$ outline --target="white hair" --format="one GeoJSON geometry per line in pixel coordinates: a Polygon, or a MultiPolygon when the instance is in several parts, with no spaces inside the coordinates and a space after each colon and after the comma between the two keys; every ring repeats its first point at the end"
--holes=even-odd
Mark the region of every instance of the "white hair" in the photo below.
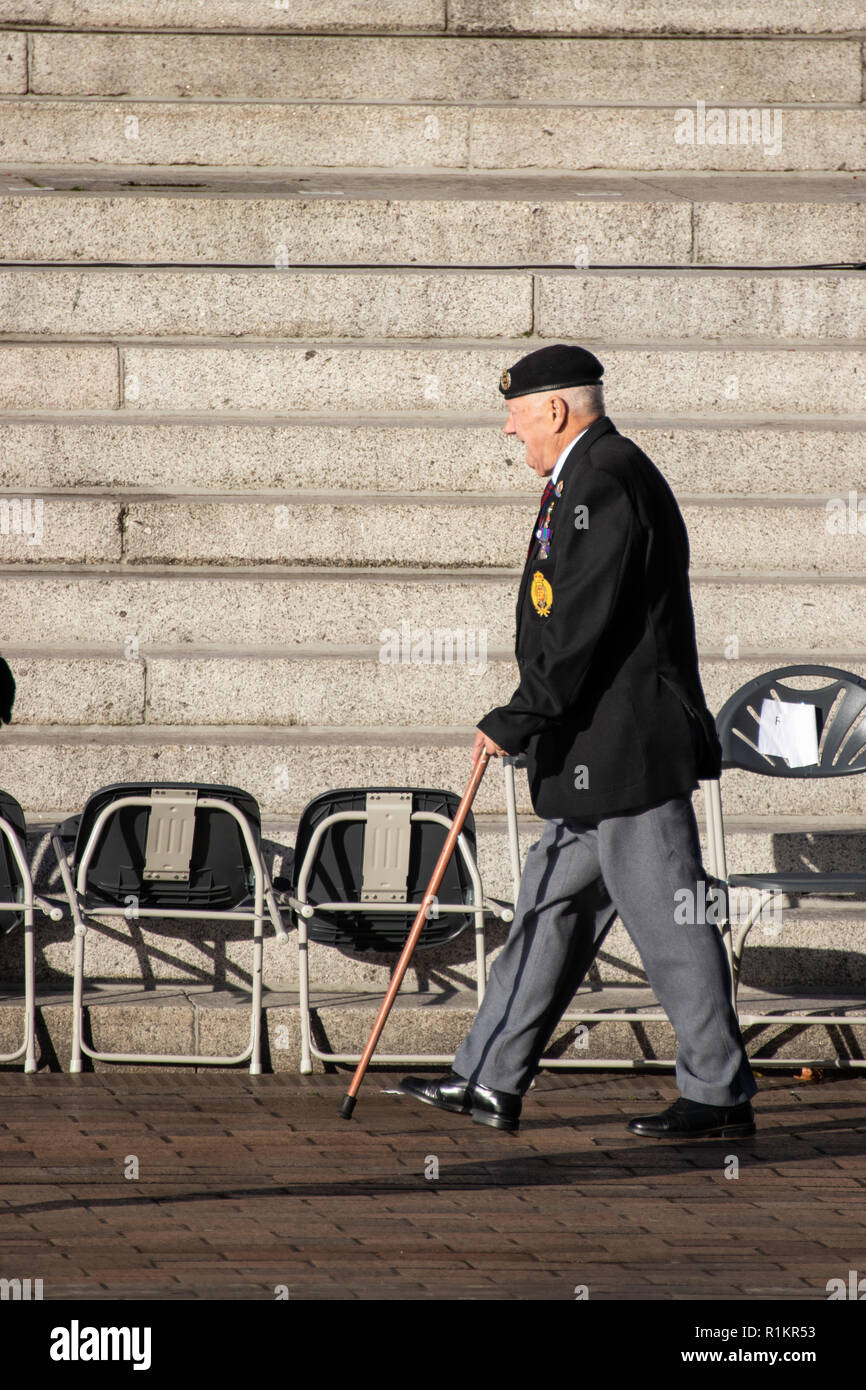
{"type": "Polygon", "coordinates": [[[603,389],[602,382],[597,382],[586,385],[569,387],[551,393],[562,397],[566,402],[570,410],[583,414],[597,413],[603,415],[605,411],[603,389]]]}

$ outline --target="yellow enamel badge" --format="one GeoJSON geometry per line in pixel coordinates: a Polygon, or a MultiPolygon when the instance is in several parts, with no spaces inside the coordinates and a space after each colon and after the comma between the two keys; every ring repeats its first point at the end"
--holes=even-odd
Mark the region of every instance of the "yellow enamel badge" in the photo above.
{"type": "Polygon", "coordinates": [[[547,617],[551,611],[553,596],[551,586],[540,571],[536,571],[533,575],[530,592],[533,605],[540,617],[547,617]]]}

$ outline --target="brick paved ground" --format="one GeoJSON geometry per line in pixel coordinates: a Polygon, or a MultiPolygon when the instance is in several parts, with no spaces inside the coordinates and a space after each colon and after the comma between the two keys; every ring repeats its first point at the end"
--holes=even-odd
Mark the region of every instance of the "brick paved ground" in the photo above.
{"type": "Polygon", "coordinates": [[[273,1299],[276,1285],[286,1285],[291,1299],[574,1300],[576,1286],[586,1285],[591,1299],[825,1300],[828,1279],[866,1270],[866,1079],[847,1075],[811,1085],[775,1074],[760,1079],[758,1138],[673,1145],[628,1136],[626,1118],[660,1108],[677,1094],[671,1078],[598,1074],[543,1076],[525,1103],[521,1132],[511,1137],[386,1092],[395,1077],[370,1072],[351,1123],[336,1114],[346,1076],[252,1078],[239,1072],[195,1074],[178,1071],[73,1075],[0,1073],[0,1275],[44,1279],[44,1299],[273,1299]],[[739,1178],[725,1177],[729,1154],[739,1159],[739,1178]],[[123,1177],[132,1155],[139,1163],[138,1180],[123,1177]]]}

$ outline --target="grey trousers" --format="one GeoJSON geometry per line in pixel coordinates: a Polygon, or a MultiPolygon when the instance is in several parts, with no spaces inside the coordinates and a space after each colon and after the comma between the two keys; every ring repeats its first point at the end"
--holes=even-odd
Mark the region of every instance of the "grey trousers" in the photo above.
{"type": "Polygon", "coordinates": [[[730,969],[718,925],[678,919],[705,915],[683,912],[684,888],[697,898],[706,882],[691,798],[683,796],[644,810],[606,818],[592,824],[557,819],[545,822],[544,833],[529,851],[521,880],[515,916],[507,941],[492,968],[484,1001],[453,1063],[456,1074],[498,1091],[523,1094],[529,1086],[551,1035],[585,975],[616,915],[620,916],[642,960],[650,985],[673,1025],[678,1041],[676,1080],[683,1097],[710,1105],[730,1106],[744,1102],[757,1092],[730,997],[730,969]]]}

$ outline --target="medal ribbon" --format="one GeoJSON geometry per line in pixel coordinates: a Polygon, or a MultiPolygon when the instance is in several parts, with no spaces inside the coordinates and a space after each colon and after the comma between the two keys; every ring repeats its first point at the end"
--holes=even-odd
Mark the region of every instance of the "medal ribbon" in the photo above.
{"type": "Polygon", "coordinates": [[[537,539],[539,539],[536,533],[541,524],[545,508],[552,497],[554,493],[554,484],[548,479],[543,493],[539,510],[527,551],[526,562],[528,562],[537,539]]]}

